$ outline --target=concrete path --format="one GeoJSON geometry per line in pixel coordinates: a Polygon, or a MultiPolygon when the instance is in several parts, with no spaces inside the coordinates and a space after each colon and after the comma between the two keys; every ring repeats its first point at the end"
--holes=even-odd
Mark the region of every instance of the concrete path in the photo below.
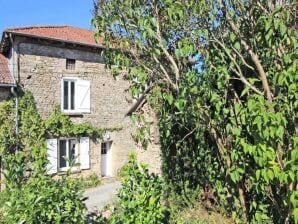
{"type": "Polygon", "coordinates": [[[89,212],[92,212],[96,210],[100,210],[104,208],[106,205],[111,203],[116,199],[117,189],[119,189],[121,185],[120,182],[117,181],[112,183],[108,183],[98,187],[86,190],[83,196],[88,198],[85,202],[89,212]]]}

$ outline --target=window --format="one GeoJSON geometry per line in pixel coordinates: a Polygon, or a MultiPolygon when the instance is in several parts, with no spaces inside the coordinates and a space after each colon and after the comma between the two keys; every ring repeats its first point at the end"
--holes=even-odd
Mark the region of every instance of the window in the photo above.
{"type": "Polygon", "coordinates": [[[79,139],[75,138],[62,138],[58,139],[56,138],[47,140],[47,157],[49,162],[47,166],[47,174],[55,174],[59,171],[65,171],[69,169],[72,161],[74,161],[76,170],[79,169],[83,170],[86,169],[90,169],[89,145],[89,137],[80,137],[79,139]]]}
{"type": "Polygon", "coordinates": [[[108,147],[108,143],[107,142],[103,142],[102,144],[101,142],[101,154],[107,154],[108,147]]]}
{"type": "MultiPolygon", "coordinates": [[[[59,164],[59,169],[62,170],[69,168],[71,163],[77,163],[78,153],[78,143],[76,139],[63,139],[59,140],[58,156],[59,164]]],[[[74,165],[76,164],[71,164],[74,165]]]]}
{"type": "Polygon", "coordinates": [[[62,91],[61,100],[61,110],[67,113],[90,113],[90,81],[78,79],[79,78],[64,78],[62,79],[61,88],[61,93],[62,91]]]}
{"type": "Polygon", "coordinates": [[[75,61],[76,63],[75,59],[66,59],[66,69],[71,70],[75,70],[75,61]]]}
{"type": "Polygon", "coordinates": [[[63,101],[63,110],[74,110],[75,108],[75,81],[73,80],[64,80],[63,83],[63,101]]]}

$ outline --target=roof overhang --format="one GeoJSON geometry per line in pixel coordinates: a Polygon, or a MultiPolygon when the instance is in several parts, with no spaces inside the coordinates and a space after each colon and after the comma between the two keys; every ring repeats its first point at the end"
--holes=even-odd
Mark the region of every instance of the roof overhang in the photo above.
{"type": "Polygon", "coordinates": [[[79,42],[72,41],[55,38],[42,36],[31,34],[26,34],[21,32],[5,30],[2,35],[2,37],[0,45],[0,53],[5,54],[7,54],[11,46],[10,34],[11,35],[13,39],[15,36],[24,37],[40,40],[45,40],[53,42],[58,42],[67,44],[75,46],[86,47],[93,49],[103,49],[106,47],[99,45],[95,44],[91,44],[79,42]]]}
{"type": "Polygon", "coordinates": [[[9,84],[4,83],[0,83],[0,87],[17,87],[17,85],[13,83],[9,84]]]}

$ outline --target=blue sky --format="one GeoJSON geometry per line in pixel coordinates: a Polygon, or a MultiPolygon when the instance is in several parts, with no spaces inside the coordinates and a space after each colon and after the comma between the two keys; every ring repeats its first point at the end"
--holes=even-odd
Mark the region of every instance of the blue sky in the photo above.
{"type": "Polygon", "coordinates": [[[91,12],[93,7],[93,0],[0,0],[0,39],[4,28],[23,26],[40,25],[70,25],[90,29],[91,27],[90,23],[92,16],[91,12]]]}

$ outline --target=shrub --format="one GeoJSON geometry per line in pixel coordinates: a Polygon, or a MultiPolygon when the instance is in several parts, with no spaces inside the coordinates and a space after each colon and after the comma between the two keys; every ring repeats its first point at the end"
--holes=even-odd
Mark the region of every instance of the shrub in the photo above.
{"type": "Polygon", "coordinates": [[[136,154],[129,154],[129,162],[123,170],[122,186],[118,194],[118,198],[116,208],[109,221],[109,223],[166,223],[168,210],[164,204],[162,195],[163,193],[163,184],[161,179],[156,175],[152,173],[149,173],[147,166],[143,164],[138,164],[136,161],[136,154]]]}
{"type": "Polygon", "coordinates": [[[33,96],[30,92],[26,92],[20,98],[18,111],[19,117],[19,131],[17,135],[14,130],[15,120],[15,108],[12,100],[1,103],[0,110],[0,156],[3,162],[6,190],[0,194],[0,223],[85,223],[86,208],[82,201],[82,197],[81,186],[79,182],[70,179],[68,173],[58,180],[54,180],[49,176],[46,175],[47,160],[46,141],[46,137],[63,135],[66,136],[78,136],[82,135],[92,137],[100,137],[103,131],[88,124],[73,124],[68,117],[55,110],[48,120],[43,121],[38,113],[33,96]]]}
{"type": "MultiPolygon", "coordinates": [[[[75,181],[70,179],[67,174],[58,180],[53,180],[50,176],[46,176],[44,173],[43,165],[39,167],[38,165],[34,164],[34,172],[30,172],[32,175],[28,179],[22,178],[22,182],[15,181],[16,176],[24,177],[23,166],[23,152],[18,152],[14,155],[6,156],[4,161],[6,166],[5,175],[6,183],[6,189],[2,192],[0,201],[4,202],[1,209],[3,212],[3,223],[84,223],[86,218],[86,208],[82,201],[82,193],[80,190],[80,185],[75,181]],[[14,162],[14,166],[7,166],[13,162],[14,162]],[[10,171],[10,167],[14,167],[14,169],[10,171]],[[21,172],[16,172],[17,169],[21,172]]],[[[39,164],[41,159],[34,162],[39,164]]]]}

